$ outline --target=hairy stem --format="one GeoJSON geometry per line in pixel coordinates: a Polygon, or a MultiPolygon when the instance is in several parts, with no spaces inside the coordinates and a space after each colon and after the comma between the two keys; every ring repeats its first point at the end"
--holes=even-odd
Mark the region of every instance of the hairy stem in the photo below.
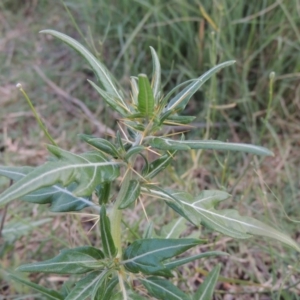
{"type": "Polygon", "coordinates": [[[117,257],[120,258],[122,257],[121,236],[121,228],[122,214],[122,210],[118,209],[129,186],[129,183],[132,175],[132,171],[131,170],[127,170],[124,176],[120,191],[119,192],[116,200],[113,207],[110,215],[111,229],[112,237],[115,245],[118,250],[117,257]]]}

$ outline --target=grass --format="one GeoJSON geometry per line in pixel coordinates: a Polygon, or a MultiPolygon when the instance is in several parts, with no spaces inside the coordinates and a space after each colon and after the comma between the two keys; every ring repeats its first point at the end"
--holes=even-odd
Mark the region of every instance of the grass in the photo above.
{"type": "MultiPolygon", "coordinates": [[[[24,99],[14,85],[20,81],[52,134],[61,147],[81,152],[82,146],[75,137],[80,132],[98,134],[101,123],[115,127],[114,117],[101,103],[86,81],[93,74],[77,55],[59,42],[37,32],[49,28],[64,32],[78,39],[91,49],[116,75],[122,84],[129,87],[129,76],[144,72],[150,75],[151,63],[149,46],[156,48],[161,60],[166,90],[183,81],[198,76],[217,62],[233,59],[237,60],[236,66],[225,69],[199,91],[186,110],[197,114],[197,128],[189,134],[196,137],[262,144],[274,151],[275,157],[261,161],[242,155],[205,152],[182,156],[177,162],[178,175],[170,169],[173,184],[194,191],[207,188],[225,189],[232,193],[232,200],[223,205],[238,208],[241,213],[256,216],[264,221],[268,220],[299,241],[298,219],[299,213],[297,200],[300,194],[299,151],[299,77],[300,59],[299,1],[211,1],[142,1],[91,1],[74,0],[65,2],[72,19],[59,1],[36,0],[17,2],[2,0],[0,4],[0,18],[3,39],[0,45],[0,61],[2,68],[0,75],[0,121],[0,146],[6,149],[0,153],[1,164],[20,165],[35,165],[41,163],[47,155],[44,146],[45,141],[24,99]],[[90,123],[76,100],[80,99],[93,114],[95,122],[90,123]],[[269,102],[270,72],[276,72],[272,101],[269,102]]],[[[215,298],[224,300],[230,293],[237,299],[299,299],[299,268],[297,256],[294,252],[272,242],[260,240],[236,241],[204,231],[210,239],[211,247],[231,253],[229,258],[223,259],[222,277],[215,298]]],[[[42,259],[53,256],[63,247],[78,245],[87,239],[94,244],[96,235],[88,232],[93,222],[84,222],[88,217],[54,215],[51,222],[1,244],[0,290],[11,299],[20,299],[21,295],[27,295],[27,299],[39,299],[32,292],[7,279],[6,271],[11,271],[22,262],[42,259]]],[[[23,218],[43,219],[49,216],[47,210],[17,201],[9,206],[5,222],[26,222],[23,218]]],[[[193,289],[216,261],[208,260],[182,270],[179,280],[186,289],[193,289]]],[[[128,221],[131,230],[145,225],[140,213],[141,207],[137,206],[128,221]]],[[[54,287],[63,283],[65,278],[51,278],[46,280],[42,275],[31,279],[42,284],[54,287]]],[[[153,218],[161,218],[160,207],[147,202],[153,218]]],[[[0,185],[9,184],[0,177],[0,185]]],[[[189,234],[199,234],[191,228],[189,234]]]]}

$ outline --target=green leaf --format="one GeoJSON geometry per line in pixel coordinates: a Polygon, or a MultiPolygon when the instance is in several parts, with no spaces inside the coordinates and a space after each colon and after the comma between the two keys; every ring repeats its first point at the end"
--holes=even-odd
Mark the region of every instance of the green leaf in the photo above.
{"type": "Polygon", "coordinates": [[[185,192],[180,192],[169,189],[164,190],[154,185],[149,185],[141,188],[142,193],[156,198],[164,200],[168,206],[169,206],[180,215],[196,226],[199,226],[200,224],[199,216],[195,216],[195,214],[194,209],[182,205],[182,199],[186,200],[187,196],[191,201],[194,198],[189,194],[185,192]]]}
{"type": "Polygon", "coordinates": [[[218,71],[223,68],[231,65],[236,62],[234,61],[229,61],[222,63],[214,67],[205,73],[185,88],[173,98],[172,98],[167,106],[166,110],[179,111],[184,109],[187,104],[194,93],[213,75],[218,71]]]}
{"type": "Polygon", "coordinates": [[[88,246],[84,246],[71,249],[64,249],[55,257],[51,259],[45,261],[28,264],[23,265],[18,268],[19,271],[26,272],[41,272],[45,273],[68,274],[80,274],[91,271],[97,267],[101,267],[98,261],[104,258],[104,255],[101,250],[88,246]]]}
{"type": "Polygon", "coordinates": [[[217,265],[208,275],[195,294],[193,298],[193,300],[211,300],[213,297],[213,293],[217,282],[221,267],[220,265],[217,265]]]}
{"type": "Polygon", "coordinates": [[[129,272],[136,273],[141,272],[145,274],[167,276],[171,276],[170,272],[163,263],[166,259],[169,259],[178,255],[195,246],[196,246],[202,242],[201,240],[193,239],[141,239],[134,242],[125,250],[122,263],[129,272]]]}
{"type": "Polygon", "coordinates": [[[148,222],[147,223],[146,228],[144,230],[143,235],[143,239],[149,239],[153,237],[154,231],[154,225],[152,221],[148,222]]]}
{"type": "Polygon", "coordinates": [[[197,117],[191,116],[184,116],[172,115],[170,116],[164,120],[163,124],[168,125],[178,126],[179,125],[185,125],[190,123],[197,117]]]}
{"type": "Polygon", "coordinates": [[[145,150],[145,147],[140,145],[136,145],[136,146],[131,147],[127,152],[124,158],[126,159],[124,160],[128,160],[132,155],[141,153],[141,152],[145,150]]]}
{"type": "Polygon", "coordinates": [[[162,155],[162,156],[150,163],[149,168],[143,170],[144,177],[147,179],[150,179],[154,177],[168,166],[172,161],[173,160],[176,153],[176,151],[174,151],[167,154],[162,155]]]}
{"type": "Polygon", "coordinates": [[[187,222],[185,218],[181,217],[172,220],[162,227],[160,233],[161,238],[167,238],[165,239],[174,238],[179,238],[182,233],[184,232],[187,227],[186,224],[187,222]]]}
{"type": "Polygon", "coordinates": [[[105,182],[97,187],[96,192],[97,190],[97,195],[99,200],[99,204],[101,205],[109,203],[108,202],[110,197],[111,183],[112,182],[105,182]]]}
{"type": "Polygon", "coordinates": [[[138,110],[146,117],[150,117],[153,115],[154,107],[154,98],[150,83],[146,75],[144,74],[139,74],[138,81],[139,92],[138,97],[138,110]]]}
{"type": "MultiPolygon", "coordinates": [[[[89,198],[77,197],[72,194],[72,190],[76,189],[77,184],[73,183],[65,188],[59,185],[54,185],[50,187],[44,188],[39,189],[22,197],[21,200],[32,203],[43,204],[51,204],[50,210],[54,212],[62,212],[77,211],[89,206],[94,206],[94,205],[89,198]]],[[[35,168],[29,167],[8,167],[0,166],[0,175],[6,176],[14,181],[17,181],[24,177],[31,172],[35,168]]]]}
{"type": "Polygon", "coordinates": [[[19,238],[24,235],[26,236],[30,232],[34,229],[41,226],[46,223],[53,221],[53,219],[52,218],[48,218],[42,219],[35,221],[32,220],[32,218],[25,218],[21,217],[20,221],[16,221],[13,217],[11,221],[10,221],[4,225],[1,232],[4,240],[12,243],[19,238]]]}
{"type": "Polygon", "coordinates": [[[112,299],[114,292],[114,290],[119,281],[117,276],[116,276],[112,278],[106,283],[106,284],[103,290],[102,291],[102,287],[99,287],[97,295],[95,300],[108,300],[112,299]]]}
{"type": "Polygon", "coordinates": [[[117,150],[115,146],[110,142],[108,140],[87,135],[83,134],[79,134],[79,137],[90,145],[103,152],[117,158],[121,156],[120,155],[117,150]]]}
{"type": "Polygon", "coordinates": [[[269,156],[267,155],[273,156],[274,154],[269,150],[263,147],[249,144],[237,143],[228,143],[219,141],[211,140],[175,140],[157,137],[153,137],[149,142],[152,147],[157,148],[163,150],[177,150],[200,149],[222,150],[231,151],[238,151],[250,153],[258,155],[269,156]]]}
{"type": "Polygon", "coordinates": [[[103,182],[111,181],[119,176],[119,167],[120,163],[110,161],[99,152],[90,152],[78,155],[63,150],[54,146],[48,146],[48,149],[59,159],[54,161],[50,161],[36,168],[23,178],[18,181],[0,195],[0,206],[5,204],[10,201],[24,196],[38,189],[60,183],[64,186],[67,186],[74,182],[78,183],[73,193],[76,197],[90,196],[97,185],[103,182]]]}
{"type": "Polygon", "coordinates": [[[157,299],[166,300],[166,299],[171,300],[190,300],[191,298],[175,286],[170,282],[168,280],[156,277],[148,277],[150,278],[139,279],[146,288],[148,290],[149,294],[157,299]]]}
{"type": "Polygon", "coordinates": [[[67,44],[75,50],[84,58],[85,58],[93,70],[107,92],[119,99],[123,104],[126,108],[126,105],[123,99],[114,83],[114,79],[105,66],[91,53],[84,47],[78,42],[74,39],[62,33],[52,30],[44,30],[39,32],[49,34],[56,37],[67,44]]]}
{"type": "Polygon", "coordinates": [[[64,300],[64,298],[61,294],[56,291],[48,289],[44,287],[29,281],[25,280],[24,279],[14,275],[10,275],[9,277],[16,281],[21,283],[32,288],[33,289],[39,292],[43,295],[47,297],[47,299],[58,300],[64,300]]]}
{"type": "Polygon", "coordinates": [[[111,258],[115,257],[117,253],[117,250],[114,244],[114,242],[111,234],[110,221],[106,214],[106,210],[105,205],[102,205],[100,213],[100,225],[101,239],[104,252],[105,256],[111,258]]]}
{"type": "Polygon", "coordinates": [[[214,256],[221,256],[228,255],[227,253],[219,251],[212,251],[208,252],[202,253],[196,255],[187,257],[181,258],[165,263],[165,266],[170,269],[173,269],[180,266],[190,262],[192,262],[198,259],[214,256]]]}
{"type": "Polygon", "coordinates": [[[191,198],[181,199],[180,200],[185,206],[193,209],[195,216],[199,216],[201,223],[205,226],[229,236],[236,238],[247,238],[253,235],[268,237],[272,238],[292,247],[300,252],[300,248],[297,243],[292,240],[289,236],[251,217],[244,216],[240,216],[236,210],[229,209],[221,210],[214,209],[219,202],[228,198],[230,194],[220,191],[205,190],[198,196],[191,200],[191,198]]]}
{"type": "Polygon", "coordinates": [[[121,151],[126,152],[124,144],[122,140],[121,135],[119,131],[117,131],[116,136],[116,140],[118,145],[121,150],[121,151]]]}
{"type": "Polygon", "coordinates": [[[114,97],[114,96],[107,92],[102,89],[93,82],[91,80],[87,80],[99,94],[103,99],[109,107],[121,114],[123,116],[127,116],[129,112],[128,108],[117,98],[114,97]]]}
{"type": "Polygon", "coordinates": [[[127,208],[129,206],[135,201],[136,201],[140,194],[140,182],[136,180],[130,180],[128,188],[123,198],[123,199],[118,208],[121,209],[127,208]]]}
{"type": "Polygon", "coordinates": [[[138,81],[138,78],[131,76],[130,79],[131,84],[132,100],[133,103],[136,107],[138,104],[138,92],[139,94],[137,79],[138,81]]]}
{"type": "Polygon", "coordinates": [[[77,282],[75,286],[68,295],[65,299],[66,300],[82,300],[86,299],[93,293],[93,289],[96,284],[100,281],[104,279],[108,272],[108,270],[105,270],[100,273],[99,271],[95,271],[90,273],[86,276],[77,282]]]}
{"type": "Polygon", "coordinates": [[[151,84],[155,101],[157,104],[159,101],[160,96],[161,80],[161,68],[159,59],[157,54],[153,47],[150,47],[152,58],[153,65],[152,80],[151,84]]]}

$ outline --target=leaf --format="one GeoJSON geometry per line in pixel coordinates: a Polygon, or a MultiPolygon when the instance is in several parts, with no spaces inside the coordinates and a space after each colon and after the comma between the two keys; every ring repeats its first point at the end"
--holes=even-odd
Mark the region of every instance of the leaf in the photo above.
{"type": "Polygon", "coordinates": [[[104,65],[91,53],[87,49],[74,39],[64,34],[57,31],[51,30],[44,30],[39,32],[49,34],[56,37],[67,44],[75,50],[84,58],[85,58],[93,70],[107,92],[119,99],[123,104],[126,108],[126,105],[123,100],[122,97],[118,91],[116,86],[114,84],[114,80],[112,76],[104,65]]]}
{"type": "Polygon", "coordinates": [[[23,218],[19,221],[10,221],[9,223],[5,224],[1,232],[3,237],[5,241],[10,241],[11,243],[20,237],[24,235],[28,235],[28,233],[37,227],[39,227],[44,224],[54,220],[51,219],[53,218],[47,218],[36,221],[33,221],[32,218],[23,218]]]}
{"type": "Polygon", "coordinates": [[[182,217],[178,217],[180,218],[174,219],[162,227],[160,234],[161,237],[164,238],[168,239],[171,238],[179,238],[179,237],[185,230],[187,228],[186,223],[186,219],[182,217]]]}
{"type": "Polygon", "coordinates": [[[121,114],[123,116],[127,116],[128,112],[129,112],[127,107],[125,106],[123,102],[120,102],[120,100],[109,93],[105,91],[98,86],[92,81],[91,80],[87,80],[93,87],[103,99],[109,107],[121,114]]]}
{"type": "Polygon", "coordinates": [[[145,147],[140,145],[136,145],[136,146],[131,147],[127,152],[124,158],[126,159],[124,160],[128,160],[132,155],[141,153],[141,152],[145,150],[145,147]]]}
{"type": "Polygon", "coordinates": [[[150,278],[139,279],[146,288],[151,296],[155,297],[156,299],[167,300],[165,299],[172,300],[190,300],[190,297],[183,292],[175,286],[170,282],[168,280],[156,277],[148,277],[150,278]]]}
{"type": "Polygon", "coordinates": [[[184,116],[173,115],[169,116],[164,120],[163,124],[168,125],[178,126],[179,125],[185,125],[190,123],[197,117],[191,116],[184,116]]]}
{"type": "Polygon", "coordinates": [[[200,149],[222,150],[231,151],[238,151],[250,153],[258,155],[269,156],[275,155],[269,150],[263,147],[249,144],[237,143],[228,143],[219,141],[211,140],[175,140],[157,137],[153,137],[149,142],[150,146],[163,150],[177,150],[200,149]]]}
{"type": "Polygon", "coordinates": [[[19,271],[26,272],[41,272],[45,273],[68,274],[79,274],[88,272],[94,269],[98,266],[98,268],[100,267],[99,260],[103,259],[104,256],[101,250],[88,246],[84,246],[71,249],[64,249],[55,257],[51,259],[45,261],[28,264],[23,265],[18,268],[19,271]]]}
{"type": "Polygon", "coordinates": [[[148,168],[143,170],[144,177],[147,179],[150,179],[154,177],[168,166],[172,161],[173,160],[176,153],[176,151],[174,151],[167,154],[162,155],[162,156],[150,163],[149,167],[148,168]]]}
{"type": "Polygon", "coordinates": [[[138,105],[138,94],[139,92],[138,87],[137,78],[132,76],[133,77],[130,77],[131,86],[132,96],[132,100],[134,101],[132,101],[134,105],[138,105]]]}
{"type": "Polygon", "coordinates": [[[152,57],[153,68],[152,77],[152,81],[151,86],[152,84],[153,95],[155,100],[155,104],[159,102],[160,95],[161,79],[161,68],[159,59],[156,52],[154,48],[150,46],[151,53],[152,57]]]}
{"type": "Polygon", "coordinates": [[[105,152],[105,153],[117,158],[121,156],[120,155],[117,150],[115,146],[110,142],[108,140],[87,135],[83,134],[79,134],[79,137],[87,143],[92,146],[101,151],[105,152]]]}
{"type": "Polygon", "coordinates": [[[111,234],[110,221],[106,214],[106,210],[105,205],[102,205],[100,213],[100,225],[101,239],[104,252],[105,256],[111,258],[115,257],[117,253],[117,250],[114,244],[114,242],[111,234]]]}
{"type": "Polygon", "coordinates": [[[211,300],[213,297],[213,293],[215,288],[216,282],[217,282],[221,267],[221,265],[217,265],[208,275],[198,289],[193,298],[193,300],[211,300]]]}
{"type": "Polygon", "coordinates": [[[164,266],[163,261],[171,258],[178,255],[195,246],[201,243],[201,240],[193,239],[141,239],[134,242],[125,250],[122,263],[129,272],[136,273],[141,272],[145,274],[167,276],[171,276],[170,271],[164,266]]]}
{"type": "Polygon", "coordinates": [[[96,188],[97,194],[99,201],[99,203],[100,205],[107,204],[109,200],[111,187],[111,182],[106,182],[100,185],[96,188]]]}
{"type": "Polygon", "coordinates": [[[92,294],[94,286],[101,280],[104,279],[108,272],[108,270],[105,270],[100,273],[99,271],[95,271],[90,273],[86,276],[77,282],[75,286],[68,295],[65,299],[66,300],[82,300],[86,299],[92,294]]]}
{"type": "Polygon", "coordinates": [[[165,266],[170,269],[173,269],[177,267],[185,264],[191,262],[195,261],[195,260],[207,257],[216,256],[222,256],[227,255],[229,254],[224,252],[218,251],[212,251],[208,252],[202,253],[192,256],[185,257],[170,261],[165,263],[165,266]]]}
{"type": "MultiPolygon", "coordinates": [[[[54,212],[61,212],[78,211],[86,207],[94,205],[89,198],[77,197],[72,194],[72,190],[76,189],[77,183],[73,183],[65,188],[57,184],[50,187],[42,188],[37,190],[22,197],[21,200],[32,203],[43,204],[51,204],[50,210],[54,212]]],[[[17,181],[24,177],[31,172],[35,168],[29,167],[6,167],[0,166],[0,175],[6,176],[14,181],[17,181]]]]}
{"type": "Polygon", "coordinates": [[[247,238],[252,235],[263,236],[272,238],[292,247],[300,252],[300,248],[297,243],[292,240],[289,236],[251,217],[244,216],[240,216],[236,210],[229,209],[221,210],[214,209],[219,202],[228,198],[230,194],[220,191],[205,190],[191,201],[191,197],[186,199],[187,200],[179,199],[184,205],[193,209],[195,216],[199,216],[201,223],[205,226],[229,236],[236,238],[247,238]]]}
{"type": "Polygon", "coordinates": [[[183,110],[187,104],[194,93],[213,75],[218,71],[223,68],[231,65],[236,62],[234,61],[229,61],[222,63],[212,68],[197,79],[185,88],[173,98],[172,98],[167,106],[167,111],[171,110],[175,111],[183,110]]]}
{"type": "Polygon", "coordinates": [[[60,159],[48,162],[43,165],[36,168],[23,178],[18,181],[0,195],[0,206],[5,204],[10,201],[24,196],[38,189],[60,183],[64,186],[67,186],[74,182],[78,184],[73,192],[76,197],[90,196],[97,185],[103,182],[111,181],[119,176],[119,167],[120,163],[110,161],[98,152],[90,152],[78,155],[65,151],[54,146],[48,146],[49,151],[50,151],[60,159]]]}
{"type": "Polygon", "coordinates": [[[138,110],[146,117],[150,117],[153,115],[154,107],[154,98],[152,90],[148,79],[146,75],[144,74],[139,74],[138,81],[139,92],[138,97],[138,110]]]}
{"type": "Polygon", "coordinates": [[[162,189],[157,186],[153,185],[148,185],[150,186],[142,187],[141,189],[142,193],[153,197],[164,200],[168,206],[169,206],[180,215],[196,226],[199,226],[200,224],[199,216],[195,216],[195,213],[193,209],[187,206],[183,206],[182,203],[182,199],[190,198],[191,201],[193,198],[189,193],[183,192],[174,191],[170,189],[165,189],[167,190],[162,189]]]}
{"type": "Polygon", "coordinates": [[[124,196],[123,195],[123,199],[118,208],[121,209],[127,208],[129,206],[135,201],[136,201],[140,194],[140,182],[136,180],[130,180],[128,188],[124,196]]]}
{"type": "MultiPolygon", "coordinates": [[[[105,287],[103,291],[99,291],[98,292],[96,300],[104,300],[102,299],[108,300],[112,299],[114,292],[114,290],[119,281],[117,276],[116,276],[112,278],[107,282],[105,287]]],[[[98,289],[100,290],[100,288],[98,289]]]]}
{"type": "Polygon", "coordinates": [[[32,288],[33,289],[39,292],[43,295],[47,297],[47,299],[58,300],[64,300],[64,298],[61,294],[56,291],[48,289],[44,287],[29,281],[23,279],[23,278],[13,275],[9,275],[9,277],[16,281],[21,283],[32,288]]]}
{"type": "Polygon", "coordinates": [[[154,229],[154,225],[152,221],[148,222],[147,223],[146,228],[144,230],[143,235],[143,239],[149,239],[153,237],[154,229]]]}

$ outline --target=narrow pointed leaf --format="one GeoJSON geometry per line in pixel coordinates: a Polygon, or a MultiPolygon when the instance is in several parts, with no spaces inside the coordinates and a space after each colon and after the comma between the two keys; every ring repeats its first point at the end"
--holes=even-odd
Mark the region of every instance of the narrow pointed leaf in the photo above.
{"type": "Polygon", "coordinates": [[[105,205],[102,205],[100,213],[100,225],[101,239],[104,253],[106,257],[113,258],[117,254],[117,250],[114,244],[114,242],[111,233],[110,221],[106,214],[106,210],[105,205]]]}
{"type": "Polygon", "coordinates": [[[142,171],[146,179],[150,179],[154,177],[163,170],[171,163],[174,158],[175,153],[176,155],[176,150],[172,152],[167,154],[165,154],[159,158],[150,163],[149,167],[146,173],[146,169],[142,171]]]}
{"type": "Polygon", "coordinates": [[[25,236],[34,229],[35,229],[45,224],[53,221],[53,219],[52,218],[48,218],[42,219],[35,221],[32,220],[32,218],[21,218],[21,219],[17,221],[13,218],[12,219],[12,220],[5,224],[3,228],[1,233],[4,240],[10,242],[11,244],[16,240],[22,236],[25,236]]]}
{"type": "Polygon", "coordinates": [[[140,74],[138,78],[138,85],[139,89],[138,100],[138,110],[146,117],[150,117],[153,115],[154,107],[154,98],[150,83],[146,75],[144,74],[140,74]]]}
{"type": "Polygon", "coordinates": [[[222,256],[227,255],[229,254],[224,252],[218,251],[212,251],[208,252],[202,253],[192,256],[188,256],[188,257],[181,258],[165,263],[165,266],[170,269],[173,269],[180,266],[190,262],[192,262],[198,259],[214,256],[222,256]]]}
{"type": "Polygon", "coordinates": [[[200,226],[200,220],[198,214],[196,217],[194,209],[185,205],[182,205],[182,200],[186,200],[187,197],[190,200],[194,199],[193,198],[190,194],[183,192],[174,191],[170,189],[165,190],[153,185],[145,187],[141,188],[142,193],[165,201],[167,205],[180,215],[196,226],[200,226]]]}
{"type": "Polygon", "coordinates": [[[103,278],[104,278],[107,273],[107,270],[103,270],[101,274],[99,271],[95,271],[90,273],[86,276],[77,282],[75,286],[68,295],[65,299],[66,300],[82,300],[86,299],[92,294],[94,286],[98,283],[97,282],[103,278]]]}
{"type": "Polygon", "coordinates": [[[127,116],[127,115],[129,111],[123,102],[122,102],[117,98],[114,97],[114,96],[107,92],[102,89],[93,82],[91,80],[87,80],[93,87],[101,96],[108,106],[109,106],[114,110],[121,114],[123,116],[127,116]]]}
{"type": "Polygon", "coordinates": [[[103,292],[101,287],[101,291],[99,287],[100,292],[99,290],[98,293],[96,297],[96,300],[104,300],[102,299],[108,300],[112,299],[112,298],[114,294],[114,290],[119,281],[117,276],[116,276],[112,278],[107,282],[105,287],[103,292]]]}
{"type": "Polygon", "coordinates": [[[181,217],[180,217],[176,219],[175,218],[162,227],[160,233],[160,237],[163,238],[169,239],[172,238],[179,238],[181,234],[185,231],[187,227],[186,224],[187,222],[185,218],[181,217]]]}
{"type": "Polygon", "coordinates": [[[40,33],[45,33],[54,36],[67,44],[79,53],[89,64],[93,70],[107,92],[121,100],[125,106],[126,106],[117,88],[114,83],[114,79],[105,66],[91,53],[87,49],[74,39],[62,33],[58,32],[54,30],[44,30],[40,33]]]}
{"type": "Polygon", "coordinates": [[[215,289],[215,286],[217,282],[221,267],[220,265],[217,265],[208,275],[198,289],[193,298],[193,300],[209,300],[213,299],[213,293],[215,289]]]}
{"type": "Polygon", "coordinates": [[[105,290],[111,274],[113,272],[112,269],[107,269],[102,272],[102,275],[94,285],[93,289],[92,287],[91,299],[96,300],[97,300],[97,297],[103,297],[99,299],[106,299],[102,296],[105,290]]]}
{"type": "Polygon", "coordinates": [[[273,153],[269,150],[263,147],[249,144],[237,143],[228,143],[219,141],[211,140],[176,140],[168,139],[164,138],[154,137],[149,142],[151,146],[159,149],[166,150],[177,150],[200,149],[209,149],[213,150],[234,151],[238,151],[250,153],[258,155],[269,156],[273,156],[273,153]]]}
{"type": "Polygon", "coordinates": [[[67,186],[74,182],[77,183],[76,189],[72,191],[75,196],[79,197],[90,196],[97,185],[103,182],[111,181],[119,176],[119,163],[110,161],[98,152],[90,152],[78,155],[65,151],[54,146],[48,146],[48,149],[59,159],[57,160],[48,162],[43,165],[36,168],[14,184],[0,195],[0,206],[14,199],[22,197],[35,191],[41,188],[51,186],[58,183],[67,186]]]}
{"type": "Polygon", "coordinates": [[[106,182],[100,185],[96,188],[96,192],[98,196],[99,202],[100,205],[107,204],[109,200],[110,196],[111,184],[111,182],[106,182]]]}
{"type": "Polygon", "coordinates": [[[185,125],[190,123],[197,117],[191,116],[186,116],[170,115],[172,116],[168,116],[164,121],[163,124],[168,125],[178,126],[179,125],[185,125]]]}
{"type": "Polygon", "coordinates": [[[127,190],[120,205],[119,204],[119,209],[123,209],[128,207],[129,206],[135,201],[136,201],[140,194],[140,182],[136,180],[131,180],[129,183],[128,189],[127,190]]]}
{"type": "Polygon", "coordinates": [[[145,150],[145,147],[140,145],[136,145],[138,146],[134,146],[129,149],[126,154],[124,158],[126,159],[124,160],[128,160],[132,155],[141,153],[141,152],[145,150]]]}
{"type": "Polygon", "coordinates": [[[114,157],[120,157],[120,156],[115,146],[110,142],[105,139],[95,137],[83,134],[80,134],[79,137],[90,145],[114,157]]]}
{"type": "Polygon", "coordinates": [[[182,204],[193,209],[195,216],[199,216],[201,224],[205,226],[229,236],[236,238],[248,238],[252,235],[262,236],[272,238],[292,247],[298,251],[300,251],[300,246],[288,236],[269,226],[251,217],[243,216],[239,215],[238,211],[230,209],[218,210],[215,207],[219,202],[224,200],[230,196],[226,193],[221,191],[213,191],[205,190],[191,201],[191,198],[181,199],[182,204]]]}
{"type": "Polygon", "coordinates": [[[71,249],[64,249],[55,257],[51,259],[45,261],[28,264],[23,265],[18,268],[19,271],[26,272],[41,272],[45,273],[68,274],[79,274],[84,273],[90,271],[96,267],[98,261],[104,258],[103,253],[99,250],[95,248],[88,246],[84,246],[71,249]]]}
{"type": "MultiPolygon", "coordinates": [[[[94,205],[89,198],[77,197],[73,195],[72,191],[76,189],[77,184],[73,183],[65,188],[57,184],[50,187],[42,188],[37,190],[22,197],[21,200],[32,203],[43,204],[51,204],[50,210],[54,212],[61,212],[78,211],[86,207],[94,205]]],[[[0,175],[6,176],[14,181],[17,181],[24,177],[35,169],[31,167],[8,167],[0,166],[0,175]]]]}
{"type": "Polygon", "coordinates": [[[125,250],[123,259],[125,260],[122,262],[127,270],[133,273],[141,272],[145,274],[162,275],[167,276],[171,276],[170,271],[165,267],[163,262],[167,259],[174,257],[199,244],[203,242],[201,240],[193,239],[142,239],[134,242],[125,250]]]}
{"type": "Polygon", "coordinates": [[[172,98],[167,106],[167,110],[177,111],[179,110],[183,110],[195,92],[213,75],[218,71],[223,68],[231,65],[236,62],[234,61],[229,61],[222,63],[214,67],[205,73],[196,80],[189,85],[173,98],[172,98]]]}
{"type": "Polygon", "coordinates": [[[64,300],[64,298],[61,294],[56,291],[48,289],[44,287],[29,281],[25,280],[22,278],[14,275],[10,275],[10,279],[11,278],[16,281],[30,287],[35,290],[42,294],[42,295],[46,296],[47,299],[54,300],[64,300]]]}
{"type": "Polygon", "coordinates": [[[137,79],[136,77],[131,77],[130,79],[131,85],[132,97],[133,103],[136,107],[138,104],[138,92],[139,94],[137,79]]]}
{"type": "Polygon", "coordinates": [[[152,58],[153,67],[152,78],[152,87],[154,99],[155,99],[155,103],[158,103],[159,101],[160,96],[161,78],[161,68],[159,59],[157,54],[153,47],[150,47],[152,58]]]}
{"type": "Polygon", "coordinates": [[[148,277],[150,278],[139,279],[146,288],[151,296],[155,297],[157,299],[164,300],[168,299],[169,300],[190,300],[191,298],[175,286],[169,281],[168,280],[156,277],[148,277]]]}

